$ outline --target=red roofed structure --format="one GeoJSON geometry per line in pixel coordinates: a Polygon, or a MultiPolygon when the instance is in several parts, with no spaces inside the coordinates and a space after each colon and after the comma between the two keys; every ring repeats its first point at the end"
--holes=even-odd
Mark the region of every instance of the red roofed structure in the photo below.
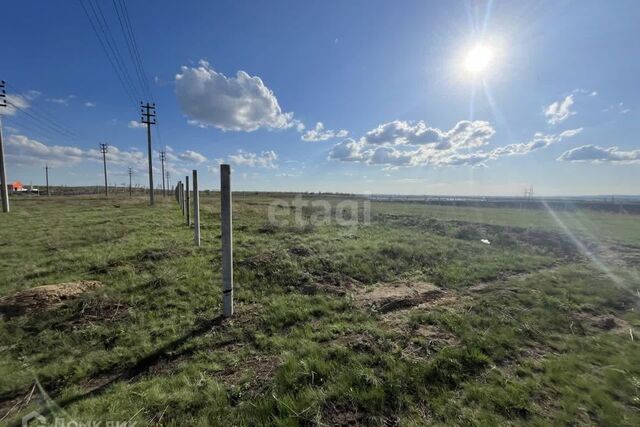
{"type": "Polygon", "coordinates": [[[15,181],[12,183],[8,184],[8,191],[16,192],[17,191],[24,191],[24,185],[19,181],[15,181]]]}

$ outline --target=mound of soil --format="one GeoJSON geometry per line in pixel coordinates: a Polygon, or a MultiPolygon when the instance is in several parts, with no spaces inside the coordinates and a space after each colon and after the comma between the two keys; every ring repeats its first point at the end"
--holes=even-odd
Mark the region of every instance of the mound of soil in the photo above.
{"type": "Polygon", "coordinates": [[[0,298],[0,314],[9,318],[22,315],[31,312],[49,310],[60,306],[69,300],[77,297],[83,293],[101,287],[102,283],[98,281],[79,281],[75,282],[45,285],[22,291],[10,296],[0,298]]]}
{"type": "Polygon", "coordinates": [[[435,300],[443,296],[444,292],[439,288],[432,284],[423,282],[416,282],[401,281],[389,283],[380,283],[357,294],[355,299],[358,304],[372,309],[381,313],[385,313],[391,311],[414,306],[427,302],[435,300]]]}
{"type": "Polygon", "coordinates": [[[327,272],[314,278],[312,282],[305,284],[302,288],[302,292],[306,294],[317,294],[324,293],[338,295],[345,295],[355,292],[357,288],[359,288],[363,286],[361,282],[347,275],[337,272],[327,272]]]}
{"type": "Polygon", "coordinates": [[[239,265],[252,268],[262,267],[272,265],[277,259],[277,254],[273,252],[265,252],[257,255],[251,256],[244,259],[239,262],[239,265]]]}
{"type": "Polygon", "coordinates": [[[585,326],[606,331],[617,331],[622,330],[626,332],[629,328],[629,323],[620,318],[610,314],[604,314],[602,315],[579,312],[572,316],[574,320],[579,326],[583,327],[585,326]]]}

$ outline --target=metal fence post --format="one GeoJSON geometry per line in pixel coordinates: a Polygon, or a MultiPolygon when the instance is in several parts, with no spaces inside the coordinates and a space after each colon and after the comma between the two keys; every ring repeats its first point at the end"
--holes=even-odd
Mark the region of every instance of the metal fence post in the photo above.
{"type": "Polygon", "coordinates": [[[232,237],[232,204],[230,180],[230,165],[226,164],[220,165],[221,191],[221,227],[222,249],[222,271],[223,293],[223,317],[229,317],[233,315],[233,260],[232,237]]]}

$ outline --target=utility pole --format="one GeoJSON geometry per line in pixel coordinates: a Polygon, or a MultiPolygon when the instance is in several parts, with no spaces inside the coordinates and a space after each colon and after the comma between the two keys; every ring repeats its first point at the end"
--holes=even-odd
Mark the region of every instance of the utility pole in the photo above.
{"type": "MultiPolygon", "coordinates": [[[[1,193],[3,212],[8,213],[10,209],[8,194],[8,188],[5,165],[4,154],[4,150],[2,134],[2,130],[1,113],[0,115],[0,167],[1,193]]],[[[7,108],[6,100],[5,82],[3,79],[0,83],[0,108],[7,108]]]]}
{"type": "Polygon", "coordinates": [[[50,196],[49,181],[49,168],[47,163],[45,166],[46,190],[47,194],[47,196],[50,196]]]}
{"type": "Polygon", "coordinates": [[[170,173],[167,169],[166,174],[166,185],[167,189],[171,188],[170,183],[170,173]]]}
{"type": "Polygon", "coordinates": [[[154,188],[153,181],[152,158],[151,131],[151,125],[156,125],[155,103],[150,104],[148,102],[145,104],[141,102],[141,111],[142,115],[141,122],[147,125],[148,158],[149,177],[150,201],[150,205],[153,206],[154,204],[154,188]]]}
{"type": "Polygon", "coordinates": [[[105,196],[108,197],[108,184],[107,175],[106,158],[106,154],[108,150],[108,145],[105,143],[100,143],[99,146],[100,146],[100,150],[103,155],[104,180],[105,184],[105,196]]]}
{"type": "Polygon", "coordinates": [[[128,168],[129,182],[129,196],[132,197],[132,177],[133,171],[131,167],[128,168]]]}
{"type": "Polygon", "coordinates": [[[165,176],[165,167],[164,169],[166,157],[166,152],[164,151],[160,151],[160,158],[162,166],[162,183],[163,197],[166,197],[165,176]]]}

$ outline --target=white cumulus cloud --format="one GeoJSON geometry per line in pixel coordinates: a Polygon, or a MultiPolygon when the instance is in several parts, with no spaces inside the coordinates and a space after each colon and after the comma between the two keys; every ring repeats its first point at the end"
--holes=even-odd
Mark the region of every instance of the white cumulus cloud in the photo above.
{"type": "Polygon", "coordinates": [[[229,156],[229,160],[232,164],[253,167],[277,168],[277,163],[278,156],[273,150],[265,151],[259,154],[257,153],[247,152],[239,149],[237,153],[229,156]]]}
{"type": "Polygon", "coordinates": [[[212,126],[227,131],[254,131],[260,128],[275,129],[289,128],[297,124],[293,120],[293,113],[284,113],[281,108],[272,90],[268,88],[258,76],[251,76],[244,71],[238,71],[235,77],[228,77],[212,68],[208,62],[202,60],[197,67],[182,66],[180,72],[175,77],[175,89],[178,101],[182,111],[189,119],[189,123],[204,126],[212,126]]]}
{"type": "Polygon", "coordinates": [[[388,167],[415,166],[431,164],[436,165],[447,165],[464,164],[477,165],[490,156],[486,154],[480,156],[460,155],[458,150],[476,150],[480,147],[487,145],[495,132],[491,124],[485,121],[460,121],[449,131],[427,126],[424,121],[410,122],[397,120],[382,124],[368,132],[364,136],[357,140],[350,138],[334,145],[329,153],[329,159],[337,160],[345,162],[358,162],[374,165],[382,165],[388,167]]]}
{"type": "Polygon", "coordinates": [[[423,120],[415,123],[397,120],[383,124],[366,133],[362,139],[366,144],[385,145],[430,145],[437,149],[448,149],[453,147],[476,146],[486,145],[489,139],[494,135],[495,131],[487,121],[460,121],[451,129],[447,131],[427,126],[423,120]]]}
{"type": "Polygon", "coordinates": [[[524,155],[543,148],[579,134],[583,128],[570,129],[556,134],[536,133],[530,141],[508,145],[485,151],[484,147],[488,145],[495,132],[491,124],[485,121],[460,121],[452,128],[446,131],[428,126],[422,121],[415,123],[395,120],[376,127],[358,139],[348,138],[332,147],[328,155],[328,159],[344,162],[356,162],[371,165],[379,165],[391,168],[431,165],[436,166],[454,166],[458,165],[479,166],[486,166],[485,161],[495,160],[502,156],[515,155],[524,155]]]}
{"type": "MultiPolygon", "coordinates": [[[[66,167],[83,162],[102,162],[102,154],[98,148],[83,148],[74,146],[48,145],[24,135],[9,135],[6,139],[6,151],[7,157],[13,163],[21,165],[36,165],[46,163],[52,166],[66,167]]],[[[109,165],[115,165],[125,169],[131,167],[140,172],[145,172],[148,167],[147,153],[136,149],[124,150],[109,144],[106,158],[109,165]]],[[[175,156],[172,152],[167,152],[167,162],[166,169],[175,172],[180,170],[190,172],[191,166],[205,162],[207,158],[195,151],[188,150],[175,156]]],[[[158,153],[154,151],[154,157],[157,158],[158,153]]]]}
{"type": "Polygon", "coordinates": [[[195,151],[190,150],[186,150],[186,151],[178,155],[178,159],[179,158],[183,160],[192,162],[197,163],[202,163],[207,161],[207,158],[203,155],[195,151]]]}

